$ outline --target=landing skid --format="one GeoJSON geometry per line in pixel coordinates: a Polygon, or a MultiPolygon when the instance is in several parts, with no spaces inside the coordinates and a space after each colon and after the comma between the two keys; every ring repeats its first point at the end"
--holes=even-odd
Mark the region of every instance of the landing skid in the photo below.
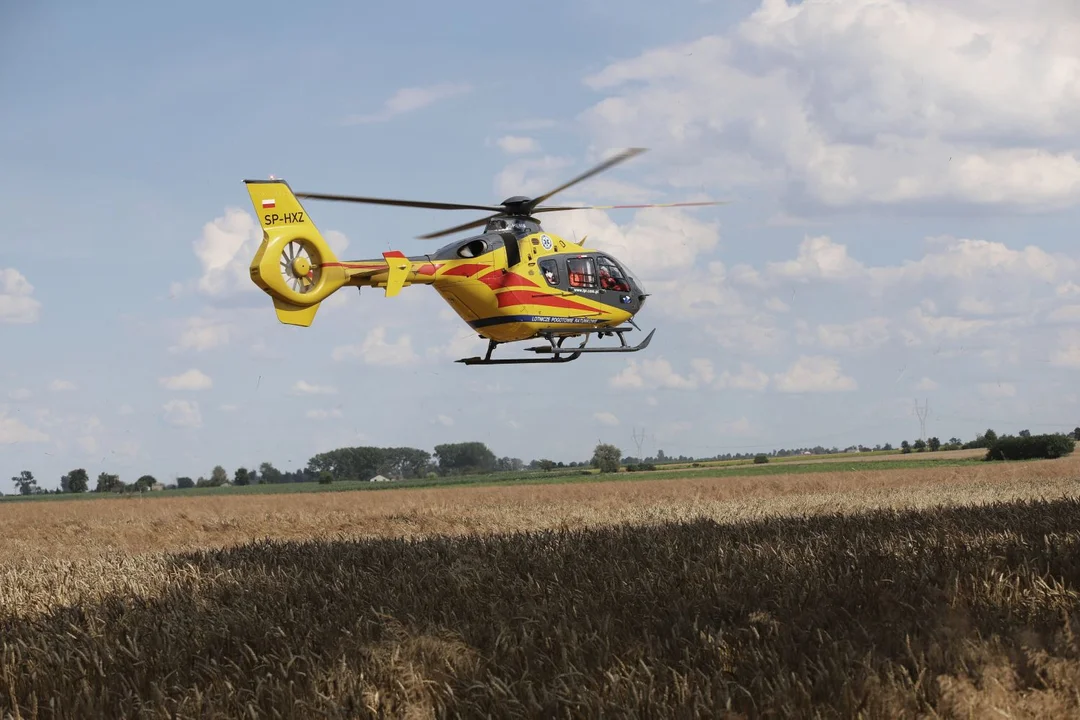
{"type": "Polygon", "coordinates": [[[541,364],[564,363],[577,359],[582,353],[618,353],[635,352],[645,349],[649,344],[656,330],[652,330],[637,346],[629,346],[622,334],[635,328],[628,326],[623,326],[607,330],[585,332],[579,347],[563,348],[563,344],[570,336],[556,336],[550,333],[543,334],[549,345],[530,347],[525,349],[538,354],[549,354],[551,358],[525,358],[491,359],[492,352],[499,343],[490,339],[485,357],[462,358],[456,361],[468,365],[531,364],[541,364]],[[617,335],[620,342],[619,347],[586,347],[589,337],[594,334],[600,337],[617,335]]]}

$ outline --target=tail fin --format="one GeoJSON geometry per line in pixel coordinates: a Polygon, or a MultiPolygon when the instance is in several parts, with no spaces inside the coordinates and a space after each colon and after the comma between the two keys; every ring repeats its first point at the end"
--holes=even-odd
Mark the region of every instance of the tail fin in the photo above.
{"type": "Polygon", "coordinates": [[[272,298],[279,321],[285,324],[310,326],[322,300],[344,285],[348,278],[346,272],[285,181],[273,180],[244,180],[263,231],[263,240],[250,265],[252,281],[272,298]]]}

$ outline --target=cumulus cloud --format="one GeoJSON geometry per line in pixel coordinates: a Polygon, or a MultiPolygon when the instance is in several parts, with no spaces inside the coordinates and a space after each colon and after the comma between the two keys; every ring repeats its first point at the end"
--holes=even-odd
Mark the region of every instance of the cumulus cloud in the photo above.
{"type": "Polygon", "coordinates": [[[203,424],[198,402],[183,400],[171,400],[162,405],[164,421],[171,426],[185,428],[199,428],[203,424]]]}
{"type": "Polygon", "coordinates": [[[76,389],[76,385],[72,382],[64,379],[55,379],[50,383],[49,388],[51,391],[58,392],[72,391],[76,389]]]}
{"type": "Polygon", "coordinates": [[[36,428],[31,428],[19,418],[9,416],[4,410],[0,410],[0,445],[12,445],[16,444],[45,442],[49,441],[49,435],[36,428]]]}
{"type": "Polygon", "coordinates": [[[843,374],[838,359],[821,356],[808,356],[802,355],[786,371],[775,375],[773,379],[775,388],[780,392],[791,393],[842,392],[856,390],[858,386],[854,379],[843,374]]]}
{"type": "Polygon", "coordinates": [[[443,83],[427,86],[402,88],[395,92],[393,96],[386,100],[381,110],[375,113],[363,115],[354,115],[347,118],[344,124],[363,124],[387,121],[398,116],[424,108],[440,101],[466,94],[472,90],[471,85],[459,83],[443,83]]]}
{"type": "Polygon", "coordinates": [[[33,287],[19,271],[13,268],[0,268],[0,323],[15,324],[29,324],[39,320],[41,303],[33,297],[33,287]]]}
{"type": "Polygon", "coordinates": [[[211,388],[213,383],[210,377],[197,369],[191,369],[179,375],[168,377],[162,377],[159,381],[162,387],[171,390],[203,390],[211,388]]]}
{"type": "Polygon", "coordinates": [[[293,386],[292,391],[294,394],[305,395],[316,395],[321,394],[326,395],[333,394],[337,391],[334,387],[326,385],[319,385],[310,383],[304,380],[299,380],[293,386]]]}
{"type": "Polygon", "coordinates": [[[766,0],[732,32],[651,50],[610,64],[584,80],[589,88],[607,95],[583,115],[594,136],[606,146],[641,144],[654,148],[676,185],[694,187],[703,184],[764,185],[786,191],[790,201],[833,208],[867,203],[899,206],[946,202],[1039,209],[1071,205],[1080,200],[1080,131],[1073,120],[1080,111],[1080,43],[1080,16],[1063,3],[1044,0],[1021,10],[1000,0],[967,0],[950,4],[924,0],[855,0],[851,2],[766,0]],[[1052,24],[1042,12],[1056,14],[1052,24]]]}
{"type": "Polygon", "coordinates": [[[194,244],[194,250],[202,268],[202,273],[197,284],[198,289],[205,294],[216,296],[242,291],[253,291],[258,289],[251,281],[249,271],[250,262],[258,248],[262,238],[261,230],[253,214],[236,208],[228,208],[223,216],[205,224],[200,237],[194,244]]]}
{"type": "Polygon", "coordinates": [[[395,341],[391,342],[386,339],[387,333],[385,327],[379,326],[369,332],[362,343],[338,346],[332,351],[331,356],[334,361],[360,360],[369,365],[391,366],[408,364],[416,362],[419,358],[413,348],[410,336],[402,335],[395,341]]]}
{"type": "Polygon", "coordinates": [[[540,149],[536,140],[532,137],[508,135],[499,138],[496,142],[500,149],[509,154],[522,154],[536,152],[540,149]]]}
{"type": "Polygon", "coordinates": [[[204,351],[227,344],[230,338],[230,324],[219,318],[203,317],[190,317],[186,321],[177,345],[171,347],[169,351],[176,352],[185,350],[204,351]]]}

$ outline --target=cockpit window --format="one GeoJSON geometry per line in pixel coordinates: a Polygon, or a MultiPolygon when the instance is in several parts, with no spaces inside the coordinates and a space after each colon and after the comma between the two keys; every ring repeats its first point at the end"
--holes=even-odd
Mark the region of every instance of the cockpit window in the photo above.
{"type": "Polygon", "coordinates": [[[601,288],[618,292],[630,292],[630,287],[620,268],[611,259],[601,255],[596,259],[599,267],[599,279],[601,288]]]}
{"type": "Polygon", "coordinates": [[[597,285],[595,261],[590,257],[574,257],[567,260],[569,283],[571,287],[586,288],[595,288],[597,285]]]}
{"type": "Polygon", "coordinates": [[[539,266],[546,281],[550,286],[557,286],[559,282],[558,262],[554,259],[545,259],[539,261],[539,266]]]}
{"type": "Polygon", "coordinates": [[[466,258],[472,258],[482,255],[488,251],[489,247],[487,242],[482,238],[471,241],[459,249],[457,254],[461,257],[466,258]]]}

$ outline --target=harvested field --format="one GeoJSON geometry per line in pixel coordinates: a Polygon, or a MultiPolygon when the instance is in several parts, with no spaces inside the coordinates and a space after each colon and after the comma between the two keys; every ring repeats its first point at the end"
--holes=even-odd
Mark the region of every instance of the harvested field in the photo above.
{"type": "Polygon", "coordinates": [[[0,506],[4,547],[0,562],[0,714],[46,717],[301,717],[566,716],[708,714],[728,706],[741,715],[1064,717],[1080,711],[1080,458],[1053,461],[752,477],[343,493],[12,503],[0,506]]]}

